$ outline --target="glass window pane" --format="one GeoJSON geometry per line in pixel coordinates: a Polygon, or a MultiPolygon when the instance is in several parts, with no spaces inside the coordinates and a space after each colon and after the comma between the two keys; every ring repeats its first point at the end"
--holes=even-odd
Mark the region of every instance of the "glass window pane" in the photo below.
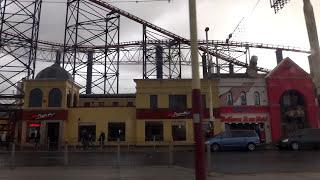
{"type": "Polygon", "coordinates": [[[163,123],[161,122],[145,122],[145,141],[154,141],[152,140],[159,141],[163,141],[163,123]]]}
{"type": "Polygon", "coordinates": [[[49,93],[49,98],[48,107],[61,107],[62,95],[61,91],[59,91],[61,90],[57,88],[53,88],[49,93]]]}
{"type": "Polygon", "coordinates": [[[125,123],[108,123],[108,141],[117,141],[119,137],[120,142],[121,141],[125,141],[125,123]]]}
{"type": "Polygon", "coordinates": [[[172,125],[172,135],[173,141],[186,141],[186,123],[184,122],[173,122],[172,125]]]}
{"type": "Polygon", "coordinates": [[[31,91],[29,97],[29,107],[40,107],[42,106],[42,102],[43,94],[41,90],[37,88],[32,90],[31,91]]]}

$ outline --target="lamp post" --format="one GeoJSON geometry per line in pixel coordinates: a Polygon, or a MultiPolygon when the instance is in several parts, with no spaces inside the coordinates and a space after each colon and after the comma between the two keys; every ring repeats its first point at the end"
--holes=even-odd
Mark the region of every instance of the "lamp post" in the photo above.
{"type": "MultiPolygon", "coordinates": [[[[212,92],[211,75],[211,69],[209,69],[209,122],[210,122],[212,126],[213,124],[213,109],[212,92]]],[[[208,67],[212,67],[212,61],[210,60],[209,49],[208,35],[209,27],[207,27],[205,28],[206,36],[206,45],[207,57],[207,61],[208,59],[210,66],[208,67]]]]}
{"type": "Polygon", "coordinates": [[[200,82],[199,69],[198,54],[197,31],[197,27],[196,4],[196,0],[189,0],[189,9],[190,31],[190,40],[191,50],[192,72],[192,106],[193,120],[194,128],[195,150],[195,176],[196,180],[206,180],[205,160],[204,151],[204,136],[202,123],[201,100],[200,82]]]}

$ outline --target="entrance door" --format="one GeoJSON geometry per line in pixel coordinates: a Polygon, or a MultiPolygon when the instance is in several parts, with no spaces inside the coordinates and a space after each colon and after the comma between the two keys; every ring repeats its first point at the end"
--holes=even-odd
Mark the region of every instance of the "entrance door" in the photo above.
{"type": "Polygon", "coordinates": [[[49,148],[52,149],[57,149],[59,144],[59,125],[61,124],[54,122],[56,123],[47,123],[47,137],[49,145],[49,148]]]}
{"type": "Polygon", "coordinates": [[[284,92],[280,99],[281,115],[281,124],[282,136],[286,137],[287,136],[295,132],[299,129],[303,129],[308,127],[309,126],[306,119],[305,110],[305,103],[304,96],[299,92],[294,90],[290,90],[285,92],[284,92]]]}

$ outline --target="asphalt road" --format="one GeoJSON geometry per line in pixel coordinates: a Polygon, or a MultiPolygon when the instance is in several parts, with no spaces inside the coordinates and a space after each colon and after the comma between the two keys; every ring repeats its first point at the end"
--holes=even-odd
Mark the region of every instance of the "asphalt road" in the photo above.
{"type": "MultiPolygon", "coordinates": [[[[256,152],[234,151],[211,153],[212,157],[212,170],[217,172],[228,173],[257,173],[280,172],[318,172],[320,169],[320,151],[300,151],[298,152],[286,151],[261,150],[256,152]]],[[[118,163],[118,155],[114,152],[73,152],[68,154],[68,166],[123,166],[127,167],[150,166],[165,166],[169,165],[169,152],[158,152],[150,151],[148,152],[122,152],[120,155],[120,160],[118,163]]],[[[17,168],[24,166],[63,166],[65,161],[63,152],[16,152],[14,163],[17,168]]],[[[175,152],[173,156],[175,166],[179,166],[187,168],[193,168],[194,161],[193,156],[193,152],[183,151],[175,152]]],[[[9,167],[13,161],[11,161],[11,153],[0,153],[0,165],[3,169],[9,167]]]]}

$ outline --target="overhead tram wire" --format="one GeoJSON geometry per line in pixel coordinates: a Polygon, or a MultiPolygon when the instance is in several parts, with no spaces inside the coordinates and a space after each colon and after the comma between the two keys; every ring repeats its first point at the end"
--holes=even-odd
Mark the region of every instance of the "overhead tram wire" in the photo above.
{"type": "MultiPolygon", "coordinates": [[[[167,2],[169,3],[173,0],[121,0],[117,1],[113,0],[115,1],[105,1],[108,3],[142,3],[159,2],[167,2]]],[[[55,1],[47,0],[43,0],[42,3],[51,4],[67,4],[67,2],[65,1],[55,1]]],[[[30,0],[22,0],[19,2],[26,2],[31,3],[35,1],[30,0]]]]}
{"type": "Polygon", "coordinates": [[[252,15],[261,1],[262,0],[257,0],[257,1],[250,13],[248,17],[247,15],[247,17],[243,16],[235,28],[232,33],[230,33],[227,39],[230,40],[233,36],[235,33],[239,33],[236,31],[238,31],[240,27],[243,23],[243,22],[249,18],[251,15],[252,17],[252,15]]]}

